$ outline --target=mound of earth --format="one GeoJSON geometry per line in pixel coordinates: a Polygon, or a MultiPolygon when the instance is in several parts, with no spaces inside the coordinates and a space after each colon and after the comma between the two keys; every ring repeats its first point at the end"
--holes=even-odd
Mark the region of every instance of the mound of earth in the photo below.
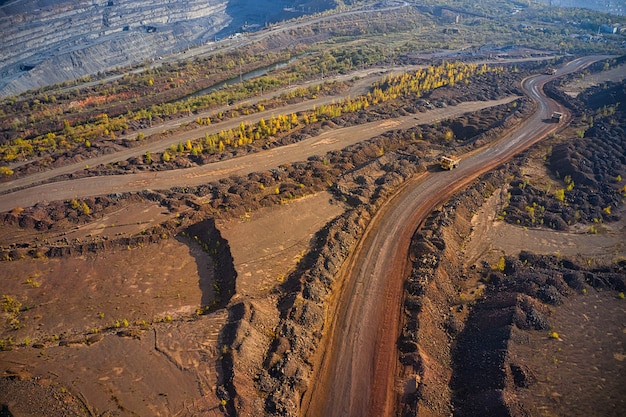
{"type": "Polygon", "coordinates": [[[617,99],[621,97],[626,87],[626,82],[621,85],[605,88],[588,96],[590,105],[597,102],[599,96],[604,100],[603,108],[599,109],[595,117],[591,116],[592,123],[576,131],[578,138],[555,144],[548,158],[548,166],[553,182],[549,183],[546,189],[541,189],[524,179],[516,179],[510,183],[508,200],[504,206],[502,216],[508,222],[529,227],[538,227],[544,225],[556,230],[565,230],[577,224],[588,224],[590,232],[596,233],[601,223],[618,220],[614,213],[623,203],[623,197],[626,190],[622,179],[626,172],[626,128],[616,121],[623,120],[623,112],[615,109],[617,99]]]}
{"type": "MultiPolygon", "coordinates": [[[[522,252],[518,258],[507,258],[502,272],[485,270],[483,279],[486,283],[485,296],[473,307],[461,333],[456,337],[453,358],[451,387],[454,391],[455,416],[472,416],[480,414],[521,416],[536,415],[536,405],[516,398],[518,390],[528,388],[539,380],[548,381],[549,371],[524,354],[528,339],[543,339],[542,345],[561,338],[564,333],[555,331],[571,326],[567,321],[554,321],[551,316],[556,314],[554,306],[563,305],[566,297],[573,296],[578,300],[573,303],[585,303],[582,298],[572,295],[599,291],[606,300],[619,300],[618,293],[623,294],[626,289],[626,263],[622,261],[616,264],[595,268],[578,264],[570,260],[548,255],[538,255],[522,252]]],[[[603,375],[603,395],[614,399],[609,403],[602,398],[591,398],[594,404],[591,408],[607,410],[601,415],[615,415],[623,404],[617,393],[621,390],[620,371],[616,368],[621,368],[610,355],[598,355],[601,362],[599,373],[603,375]]],[[[590,375],[577,389],[594,391],[597,378],[589,365],[578,365],[578,373],[590,375]]],[[[609,315],[596,324],[617,332],[623,331],[621,319],[609,315]]],[[[564,352],[558,355],[563,360],[570,360],[571,352],[564,352]]],[[[582,316],[593,313],[581,307],[582,316]]],[[[565,386],[554,387],[558,391],[568,391],[565,386]]],[[[619,350],[619,345],[611,348],[619,350]]]]}
{"type": "Polygon", "coordinates": [[[617,97],[623,86],[596,89],[589,97],[604,97],[606,106],[596,113],[593,124],[582,137],[575,132],[581,122],[562,134],[570,139],[555,138],[529,155],[519,157],[499,171],[485,176],[466,192],[454,198],[428,220],[414,238],[410,255],[413,267],[405,286],[404,325],[398,344],[404,387],[401,403],[403,415],[500,415],[517,416],[540,415],[619,415],[625,404],[620,393],[623,382],[624,310],[623,301],[626,288],[626,264],[624,260],[622,223],[624,188],[622,177],[625,173],[622,112],[612,110],[610,97],[617,97]],[[487,198],[505,185],[505,204],[481,220],[506,219],[516,226],[507,228],[506,241],[519,241],[508,255],[493,258],[495,241],[484,241],[482,249],[475,247],[472,218],[487,198]],[[573,256],[558,255],[559,241],[567,235],[547,231],[546,227],[580,234],[582,245],[569,251],[573,256]],[[605,233],[616,252],[597,256],[584,246],[594,244],[595,233],[605,233]],[[536,245],[523,239],[527,227],[546,230],[543,237],[553,240],[553,245],[536,245]],[[544,169],[537,169],[539,157],[549,149],[544,169]],[[532,253],[543,247],[549,248],[549,253],[532,253]]]}

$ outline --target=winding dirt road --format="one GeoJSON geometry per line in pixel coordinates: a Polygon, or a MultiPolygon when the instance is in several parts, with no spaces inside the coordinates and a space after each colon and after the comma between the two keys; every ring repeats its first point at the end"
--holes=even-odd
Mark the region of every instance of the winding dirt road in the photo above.
{"type": "MultiPolygon", "coordinates": [[[[314,379],[317,383],[303,398],[303,411],[306,416],[387,416],[395,414],[397,402],[396,381],[397,354],[396,343],[399,331],[401,312],[402,286],[409,265],[407,256],[411,238],[422,221],[432,210],[483,173],[489,171],[545,137],[560,126],[544,122],[554,110],[564,110],[542,94],[541,88],[552,76],[541,75],[524,80],[523,88],[537,103],[537,111],[518,129],[487,148],[464,158],[458,170],[419,176],[407,182],[398,192],[375,216],[355,251],[344,268],[343,286],[337,296],[324,342],[327,347],[314,379]]],[[[338,149],[394,129],[403,129],[510,101],[512,97],[498,101],[465,103],[412,116],[335,130],[299,143],[208,165],[182,170],[87,178],[35,186],[0,196],[0,211],[8,211],[17,206],[27,207],[42,201],[60,200],[112,193],[198,185],[226,176],[264,170],[338,149]]],[[[559,71],[556,77],[574,71],[605,57],[587,57],[572,61],[559,71]]]]}
{"type": "MultiPolygon", "coordinates": [[[[376,417],[396,415],[398,393],[395,379],[398,374],[398,366],[396,343],[400,331],[403,282],[409,270],[408,252],[412,236],[429,213],[482,174],[496,167],[558,129],[560,125],[545,122],[553,111],[565,111],[555,102],[543,95],[542,86],[555,76],[539,75],[523,80],[523,89],[537,104],[537,111],[518,128],[487,148],[463,159],[458,170],[425,174],[408,181],[376,215],[344,268],[342,280],[343,284],[334,307],[328,315],[332,318],[323,343],[326,348],[314,379],[316,383],[303,399],[303,414],[310,417],[358,417],[369,416],[376,417]]],[[[586,57],[572,61],[559,70],[556,76],[576,71],[604,57],[586,57]]]]}

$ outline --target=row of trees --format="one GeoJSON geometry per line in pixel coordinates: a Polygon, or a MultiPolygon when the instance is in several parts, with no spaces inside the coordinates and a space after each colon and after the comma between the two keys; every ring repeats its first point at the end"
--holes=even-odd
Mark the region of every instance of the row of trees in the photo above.
{"type": "MultiPolygon", "coordinates": [[[[155,117],[165,117],[182,112],[196,112],[235,100],[240,100],[254,94],[257,90],[245,86],[254,85],[259,86],[278,85],[276,79],[268,76],[228,89],[218,91],[199,97],[177,102],[157,105],[135,112],[131,112],[115,117],[110,117],[105,113],[100,114],[91,122],[72,126],[68,121],[64,121],[62,130],[43,134],[30,139],[18,138],[0,145],[0,161],[9,162],[19,159],[26,159],[35,155],[67,150],[82,146],[90,147],[93,142],[104,139],[112,140],[120,136],[124,130],[128,129],[130,123],[145,120],[150,124],[155,117]]],[[[325,83],[325,85],[317,85],[304,88],[297,88],[281,96],[276,105],[296,97],[301,99],[314,97],[321,93],[323,94],[336,88],[335,83],[325,83]]],[[[261,103],[254,106],[237,107],[242,113],[249,114],[265,110],[265,106],[261,103]]],[[[198,117],[196,122],[201,125],[212,123],[210,117],[204,118],[198,117]]],[[[224,112],[217,114],[216,120],[224,118],[224,112]]],[[[237,113],[231,113],[234,117],[237,113]]]]}
{"type": "Polygon", "coordinates": [[[107,114],[99,114],[93,122],[83,124],[73,127],[68,121],[64,121],[62,130],[37,136],[31,139],[17,138],[4,144],[0,145],[0,159],[5,162],[9,162],[19,159],[26,159],[36,154],[49,154],[54,152],[72,149],[78,146],[90,147],[93,141],[105,138],[110,139],[115,139],[123,130],[128,128],[127,122],[123,117],[113,118],[109,118],[107,114]]]}
{"type": "MultiPolygon", "coordinates": [[[[349,97],[345,99],[329,104],[317,106],[307,111],[285,115],[279,114],[267,120],[263,119],[254,124],[241,123],[239,127],[213,134],[207,134],[202,138],[172,147],[162,155],[161,160],[167,162],[179,155],[197,155],[201,153],[214,154],[230,149],[252,144],[261,140],[265,141],[278,134],[287,132],[300,127],[341,116],[343,114],[357,112],[370,106],[399,98],[413,95],[420,96],[434,89],[460,81],[468,83],[473,76],[489,72],[501,72],[505,70],[502,66],[495,67],[455,62],[430,67],[416,72],[387,77],[373,86],[371,91],[364,95],[353,98],[349,97]]],[[[201,124],[210,124],[210,119],[202,119],[201,124]]]]}
{"type": "Polygon", "coordinates": [[[421,97],[424,93],[440,87],[448,85],[452,86],[459,82],[469,83],[469,79],[474,75],[480,75],[489,72],[499,73],[505,70],[502,66],[495,66],[491,67],[484,64],[480,66],[476,64],[470,63],[455,62],[453,63],[447,63],[437,66],[430,66],[427,68],[419,70],[414,73],[408,73],[387,76],[379,83],[375,84],[373,94],[374,104],[386,98],[393,98],[402,96],[413,95],[421,97]]]}

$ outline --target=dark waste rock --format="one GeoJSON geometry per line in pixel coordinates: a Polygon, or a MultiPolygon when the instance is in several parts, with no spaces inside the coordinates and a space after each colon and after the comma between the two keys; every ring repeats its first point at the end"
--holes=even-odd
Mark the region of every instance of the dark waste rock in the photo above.
{"type": "Polygon", "coordinates": [[[579,271],[571,271],[564,274],[563,278],[567,285],[573,289],[578,291],[582,291],[585,287],[585,283],[584,274],[579,271]]]}
{"type": "Polygon", "coordinates": [[[527,388],[531,385],[536,382],[537,379],[533,371],[527,366],[523,364],[515,364],[511,363],[510,367],[513,380],[516,386],[522,388],[527,388]]]}
{"type": "Polygon", "coordinates": [[[449,314],[444,323],[445,329],[449,335],[453,338],[460,334],[463,328],[463,324],[461,320],[459,320],[455,315],[449,314]]]}
{"type": "Polygon", "coordinates": [[[269,374],[264,368],[256,379],[257,385],[259,389],[263,392],[269,393],[275,391],[278,386],[278,380],[269,375],[269,374]]]}
{"type": "Polygon", "coordinates": [[[320,302],[325,299],[328,293],[325,287],[316,282],[305,282],[303,290],[303,294],[302,292],[304,298],[315,302],[320,302]]]}
{"type": "Polygon", "coordinates": [[[96,334],[91,336],[86,339],[86,343],[87,345],[91,345],[101,341],[103,339],[103,335],[101,334],[96,334]]]}
{"type": "Polygon", "coordinates": [[[562,304],[562,296],[554,286],[550,285],[545,285],[547,286],[542,287],[537,291],[537,295],[540,300],[548,304],[555,305],[562,304]]]}

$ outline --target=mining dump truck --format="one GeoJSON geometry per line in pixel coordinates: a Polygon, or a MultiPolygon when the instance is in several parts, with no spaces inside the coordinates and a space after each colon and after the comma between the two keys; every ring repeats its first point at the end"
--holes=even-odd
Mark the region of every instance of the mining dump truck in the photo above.
{"type": "Polygon", "coordinates": [[[441,168],[446,170],[450,170],[457,167],[460,160],[460,159],[454,157],[442,156],[441,156],[439,160],[439,163],[441,168]]]}
{"type": "Polygon", "coordinates": [[[561,120],[563,116],[563,114],[559,112],[553,112],[551,116],[551,121],[557,123],[559,123],[561,120]]]}

